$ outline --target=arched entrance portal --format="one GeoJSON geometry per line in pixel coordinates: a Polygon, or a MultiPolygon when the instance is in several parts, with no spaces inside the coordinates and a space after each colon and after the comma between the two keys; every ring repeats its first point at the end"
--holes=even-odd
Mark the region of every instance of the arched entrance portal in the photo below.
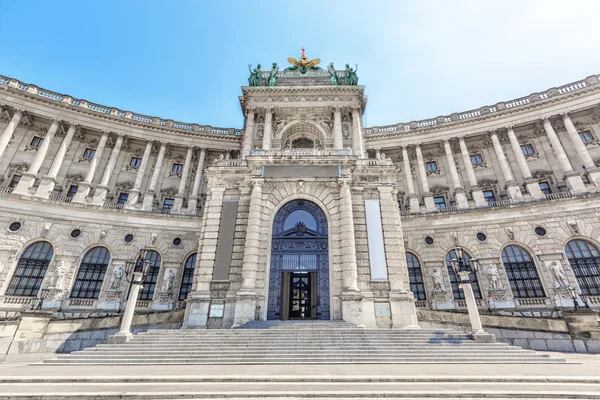
{"type": "Polygon", "coordinates": [[[328,234],[327,219],[321,208],[311,201],[299,199],[285,204],[276,214],[273,224],[269,281],[269,291],[267,319],[330,319],[329,278],[328,251],[328,234]]]}

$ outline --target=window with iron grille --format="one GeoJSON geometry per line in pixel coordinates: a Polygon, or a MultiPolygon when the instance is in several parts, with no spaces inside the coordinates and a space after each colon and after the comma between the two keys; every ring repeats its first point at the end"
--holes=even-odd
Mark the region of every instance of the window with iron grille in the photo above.
{"type": "MultiPolygon", "coordinates": [[[[458,259],[456,252],[454,249],[447,253],[446,259],[446,263],[447,267],[454,299],[465,299],[465,296],[463,290],[459,288],[461,281],[460,277],[455,272],[450,261],[452,259],[458,259]]],[[[471,285],[476,299],[480,299],[482,298],[479,286],[476,272],[471,272],[470,277],[471,285]]],[[[468,253],[463,250],[463,261],[465,264],[469,264],[471,258],[468,253]]]]}
{"type": "Polygon", "coordinates": [[[141,164],[142,158],[138,157],[132,157],[130,161],[129,166],[135,168],[139,168],[141,164]]]}
{"type": "Polygon", "coordinates": [[[594,245],[587,241],[579,239],[569,241],[565,248],[567,258],[580,287],[582,296],[596,296],[600,295],[600,252],[594,245]]]}
{"type": "Polygon", "coordinates": [[[83,258],[78,271],[76,280],[71,293],[71,298],[98,299],[100,291],[110,259],[110,252],[105,247],[95,247],[88,251],[83,258]]]}
{"type": "Polygon", "coordinates": [[[179,301],[185,300],[192,289],[194,270],[195,269],[197,253],[194,253],[187,258],[184,268],[181,285],[179,295],[179,301]]]}
{"type": "Polygon", "coordinates": [[[143,286],[139,293],[138,300],[152,300],[154,293],[160,269],[161,263],[161,257],[159,253],[153,250],[147,252],[147,254],[145,259],[150,261],[150,264],[148,272],[144,281],[143,286]]]}
{"type": "Polygon", "coordinates": [[[170,198],[165,198],[163,202],[163,209],[167,210],[168,209],[172,209],[174,205],[174,199],[170,198]]]}
{"type": "Polygon", "coordinates": [[[509,245],[502,252],[502,260],[506,271],[514,298],[530,298],[545,297],[544,291],[536,269],[535,263],[528,252],[524,249],[515,245],[509,245]]]}
{"type": "Polygon", "coordinates": [[[174,163],[172,167],[172,173],[182,173],[183,165],[179,163],[174,163]]]}
{"type": "Polygon", "coordinates": [[[422,271],[420,263],[417,257],[412,253],[406,251],[407,266],[408,264],[409,279],[411,290],[416,300],[426,300],[426,294],[424,285],[423,280],[422,271]]]}
{"type": "Polygon", "coordinates": [[[7,295],[16,296],[37,296],[46,272],[53,255],[53,247],[49,242],[39,241],[28,246],[19,259],[16,270],[12,278],[7,291],[7,295]]]}
{"type": "Polygon", "coordinates": [[[128,193],[126,192],[120,192],[119,195],[118,199],[117,204],[123,205],[127,202],[128,198],[128,193]]]}
{"type": "Polygon", "coordinates": [[[594,141],[594,138],[590,131],[583,131],[578,133],[583,143],[588,143],[594,141]]]}
{"type": "Polygon", "coordinates": [[[442,196],[438,196],[433,198],[434,200],[434,204],[436,208],[444,208],[446,207],[445,198],[442,196]]]}
{"type": "Polygon", "coordinates": [[[66,197],[71,198],[76,194],[78,189],[78,185],[70,185],[69,189],[66,195],[66,197]]]}
{"type": "Polygon", "coordinates": [[[432,171],[430,172],[437,171],[437,162],[435,161],[430,161],[426,162],[426,167],[427,171],[432,171]]]}
{"type": "Polygon", "coordinates": [[[548,182],[539,182],[539,185],[542,192],[547,195],[547,194],[551,194],[551,188],[548,182]]]}
{"type": "Polygon", "coordinates": [[[90,160],[93,159],[93,158],[95,154],[95,149],[86,148],[85,150],[82,158],[90,160]]]}
{"type": "Polygon", "coordinates": [[[10,188],[15,188],[18,184],[21,178],[21,175],[17,174],[14,174],[12,177],[10,182],[8,186],[10,188]]]}
{"type": "Polygon", "coordinates": [[[34,136],[30,144],[31,147],[36,147],[36,148],[40,147],[44,140],[44,139],[40,137],[34,136]]]}
{"type": "Polygon", "coordinates": [[[483,164],[483,158],[481,154],[471,154],[470,157],[472,165],[479,165],[483,164]]]}
{"type": "Polygon", "coordinates": [[[494,193],[492,190],[484,190],[483,193],[484,199],[488,202],[494,202],[496,201],[494,193]]]}
{"type": "Polygon", "coordinates": [[[532,144],[525,144],[520,146],[522,151],[523,155],[530,155],[535,154],[535,151],[532,144]]]}

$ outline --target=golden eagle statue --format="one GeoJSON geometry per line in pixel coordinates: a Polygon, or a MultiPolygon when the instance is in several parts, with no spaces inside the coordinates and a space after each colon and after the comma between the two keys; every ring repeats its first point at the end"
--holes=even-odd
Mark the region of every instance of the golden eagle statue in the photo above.
{"type": "Polygon", "coordinates": [[[305,54],[305,50],[302,46],[302,54],[300,60],[290,57],[287,60],[292,66],[285,69],[286,71],[290,71],[299,70],[304,75],[308,69],[317,70],[321,70],[322,68],[317,66],[321,61],[319,58],[308,60],[308,58],[305,54]]]}

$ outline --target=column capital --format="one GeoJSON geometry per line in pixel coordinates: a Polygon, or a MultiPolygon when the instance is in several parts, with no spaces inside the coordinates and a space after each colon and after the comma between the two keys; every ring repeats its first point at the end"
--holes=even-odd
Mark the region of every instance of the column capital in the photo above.
{"type": "Polygon", "coordinates": [[[331,109],[332,107],[332,112],[335,113],[340,113],[341,115],[342,110],[342,106],[332,106],[331,109]]]}
{"type": "Polygon", "coordinates": [[[248,119],[252,113],[252,118],[256,112],[256,108],[254,107],[246,107],[245,111],[245,115],[248,119]]]}
{"type": "Polygon", "coordinates": [[[17,109],[15,108],[13,112],[13,117],[15,117],[17,115],[21,117],[25,116],[26,115],[26,111],[21,109],[17,109]]]}
{"type": "Polygon", "coordinates": [[[361,109],[360,106],[354,106],[350,107],[350,108],[353,114],[354,113],[359,113],[361,109]]]}
{"type": "Polygon", "coordinates": [[[549,124],[551,125],[550,116],[546,116],[541,118],[540,119],[540,120],[544,125],[549,124]]]}
{"type": "Polygon", "coordinates": [[[266,114],[272,114],[274,112],[275,108],[274,106],[268,106],[264,108],[266,114]]]}
{"type": "Polygon", "coordinates": [[[458,139],[460,141],[464,142],[465,140],[465,135],[463,134],[464,135],[459,135],[454,138],[458,139]]]}
{"type": "Polygon", "coordinates": [[[264,186],[264,181],[261,179],[255,179],[254,181],[253,179],[251,183],[252,185],[254,191],[254,188],[262,189],[263,184],[264,186]]]}
{"type": "Polygon", "coordinates": [[[567,119],[571,120],[570,119],[569,112],[563,112],[558,114],[563,120],[567,120],[567,119]]]}

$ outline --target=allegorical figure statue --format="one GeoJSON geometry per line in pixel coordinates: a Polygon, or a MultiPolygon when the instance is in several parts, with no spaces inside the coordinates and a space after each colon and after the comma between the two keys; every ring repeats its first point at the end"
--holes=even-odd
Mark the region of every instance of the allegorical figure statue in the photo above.
{"type": "Polygon", "coordinates": [[[57,263],[56,267],[48,283],[48,287],[51,288],[58,288],[64,275],[66,274],[66,267],[63,259],[61,261],[57,263]]]}
{"type": "Polygon", "coordinates": [[[122,268],[116,268],[113,272],[113,277],[112,275],[109,287],[109,290],[116,291],[120,288],[123,276],[124,276],[124,272],[122,268]]]}
{"type": "Polygon", "coordinates": [[[248,68],[249,68],[250,76],[248,80],[250,86],[260,86],[262,82],[262,75],[261,64],[258,64],[256,68],[252,71],[251,66],[249,63],[248,68]]]}
{"type": "Polygon", "coordinates": [[[277,79],[278,67],[277,63],[273,63],[273,65],[267,80],[267,85],[270,86],[277,86],[277,79]]]}
{"type": "Polygon", "coordinates": [[[356,69],[352,69],[349,65],[350,64],[346,64],[345,69],[344,81],[346,85],[357,85],[358,81],[357,72],[358,69],[358,65],[356,65],[356,69]]]}
{"type": "Polygon", "coordinates": [[[555,282],[556,288],[566,288],[570,286],[566,273],[564,269],[560,263],[553,261],[550,266],[555,282]]]}
{"type": "Polygon", "coordinates": [[[335,86],[339,85],[339,77],[338,77],[333,63],[330,63],[328,67],[328,71],[330,75],[330,85],[335,85],[335,86]]]}
{"type": "Polygon", "coordinates": [[[170,293],[173,289],[174,281],[175,277],[175,273],[173,270],[169,270],[163,279],[163,292],[168,292],[170,293]]]}
{"type": "Polygon", "coordinates": [[[497,267],[498,266],[492,265],[488,268],[487,272],[488,278],[489,276],[490,288],[493,290],[500,290],[502,289],[501,284],[499,271],[497,267]]]}
{"type": "Polygon", "coordinates": [[[441,270],[438,268],[433,268],[432,273],[434,291],[439,292],[446,292],[445,287],[441,270]]]}

